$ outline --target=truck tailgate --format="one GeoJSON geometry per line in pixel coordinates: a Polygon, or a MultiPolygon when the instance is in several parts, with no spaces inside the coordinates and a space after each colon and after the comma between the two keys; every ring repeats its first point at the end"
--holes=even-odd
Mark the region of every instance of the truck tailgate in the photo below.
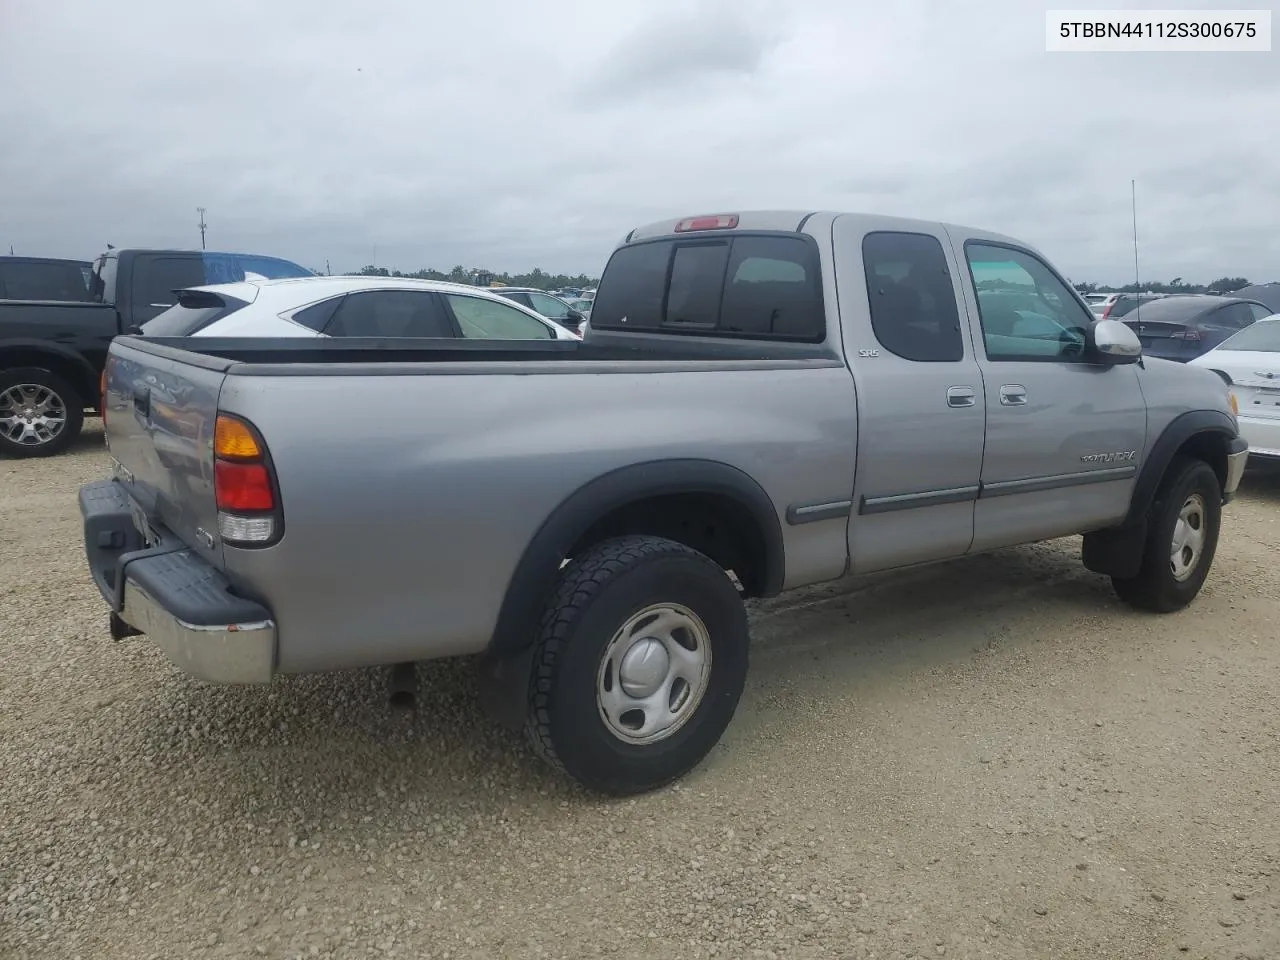
{"type": "Polygon", "coordinates": [[[213,436],[218,398],[229,362],[156,345],[139,349],[116,342],[111,348],[105,371],[105,431],[114,474],[135,503],[135,522],[151,529],[140,531],[162,540],[174,536],[217,567],[222,567],[221,539],[211,535],[217,530],[217,512],[213,483],[213,436]]]}

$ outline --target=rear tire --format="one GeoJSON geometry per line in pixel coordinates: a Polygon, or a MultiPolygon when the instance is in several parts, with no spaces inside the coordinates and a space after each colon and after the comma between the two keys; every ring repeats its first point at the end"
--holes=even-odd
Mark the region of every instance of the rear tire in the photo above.
{"type": "Polygon", "coordinates": [[[1197,596],[1206,578],[1216,552],[1221,520],[1222,495],[1217,475],[1203,460],[1177,459],[1169,467],[1153,502],[1148,518],[1148,533],[1138,574],[1131,578],[1112,578],[1113,587],[1122,600],[1138,609],[1159,613],[1168,613],[1183,609],[1197,596]]]}
{"type": "Polygon", "coordinates": [[[529,679],[525,730],[537,753],[588,789],[615,795],[640,794],[676,779],[698,765],[716,744],[732,718],[745,685],[749,638],[745,607],[727,573],[706,556],[682,544],[655,536],[628,536],[599,543],[565,567],[544,614],[529,679]]]}
{"type": "Polygon", "coordinates": [[[0,454],[21,458],[52,456],[64,451],[80,434],[84,417],[84,400],[70,383],[56,374],[40,368],[15,368],[0,371],[0,454]]]}

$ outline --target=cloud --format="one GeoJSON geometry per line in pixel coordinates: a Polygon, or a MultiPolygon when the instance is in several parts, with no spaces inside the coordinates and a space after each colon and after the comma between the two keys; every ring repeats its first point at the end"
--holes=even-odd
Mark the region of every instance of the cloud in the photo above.
{"type": "Polygon", "coordinates": [[[607,108],[615,107],[621,101],[694,93],[701,98],[713,93],[726,82],[751,80],[762,68],[769,53],[782,39],[778,31],[786,10],[777,4],[723,0],[703,0],[688,6],[659,10],[605,50],[579,92],[584,101],[607,108]]]}
{"type": "Polygon", "coordinates": [[[307,265],[354,269],[374,259],[401,269],[479,265],[512,270],[599,271],[615,243],[633,227],[656,219],[738,208],[848,209],[947,220],[1015,235],[1043,249],[1072,278],[1124,283],[1132,274],[1129,180],[1136,178],[1143,275],[1206,280],[1225,274],[1280,280],[1280,238],[1273,215],[1280,197],[1279,72],[1269,54],[1046,54],[1043,9],[1015,0],[990,0],[979,7],[923,0],[877,5],[818,0],[651,0],[603,5],[585,0],[479,0],[448,6],[390,0],[341,8],[292,0],[222,0],[214,6],[133,0],[105,16],[90,0],[0,0],[0,248],[53,256],[92,257],[106,244],[198,245],[196,206],[206,207],[210,245],[286,256],[307,265]]]}

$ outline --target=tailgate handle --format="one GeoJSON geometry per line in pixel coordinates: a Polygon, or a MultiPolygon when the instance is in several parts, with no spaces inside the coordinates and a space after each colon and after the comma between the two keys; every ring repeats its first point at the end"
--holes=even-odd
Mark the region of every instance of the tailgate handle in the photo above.
{"type": "Polygon", "coordinates": [[[150,410],[150,406],[151,392],[149,387],[143,386],[139,387],[135,387],[132,394],[135,415],[144,416],[149,416],[150,410]]]}

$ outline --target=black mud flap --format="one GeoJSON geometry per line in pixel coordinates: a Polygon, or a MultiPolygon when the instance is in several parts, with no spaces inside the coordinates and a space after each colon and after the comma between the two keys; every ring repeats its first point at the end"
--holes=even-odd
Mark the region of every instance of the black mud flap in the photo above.
{"type": "Polygon", "coordinates": [[[1084,534],[1082,548],[1082,561],[1084,566],[1092,572],[1127,580],[1138,575],[1141,565],[1147,537],[1147,525],[1145,519],[1140,522],[1084,534]]]}
{"type": "Polygon", "coordinates": [[[524,649],[503,655],[488,653],[481,658],[479,669],[479,697],[483,710],[504,728],[517,732],[524,728],[528,706],[528,687],[534,649],[534,644],[529,644],[524,649]]]}

